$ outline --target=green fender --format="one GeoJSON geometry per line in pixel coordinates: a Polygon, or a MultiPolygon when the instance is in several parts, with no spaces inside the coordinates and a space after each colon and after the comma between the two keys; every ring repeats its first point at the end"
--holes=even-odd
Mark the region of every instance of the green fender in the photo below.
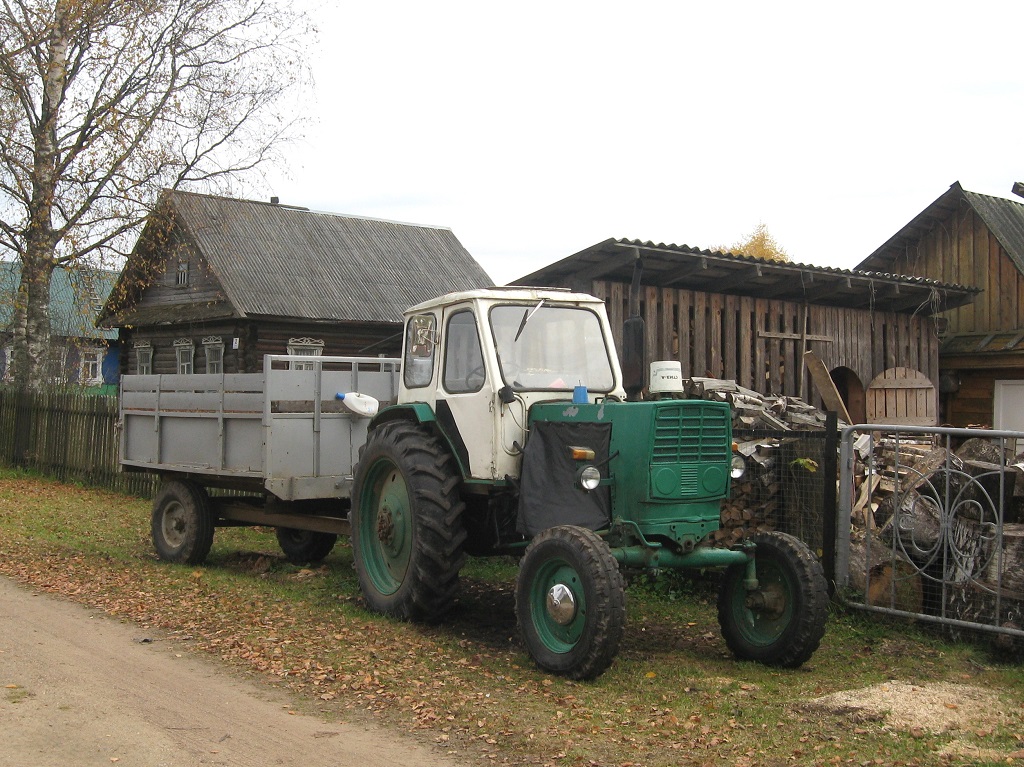
{"type": "Polygon", "coordinates": [[[445,419],[443,413],[439,415],[427,403],[414,402],[412,403],[391,405],[380,410],[371,420],[368,430],[371,432],[382,424],[398,420],[411,421],[425,427],[446,444],[457,463],[463,479],[469,478],[469,457],[468,450],[453,419],[449,418],[445,419]]]}

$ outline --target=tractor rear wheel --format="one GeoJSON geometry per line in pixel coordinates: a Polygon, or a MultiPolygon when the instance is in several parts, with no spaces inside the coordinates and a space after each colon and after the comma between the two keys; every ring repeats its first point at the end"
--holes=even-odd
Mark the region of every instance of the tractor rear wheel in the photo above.
{"type": "Polygon", "coordinates": [[[527,549],[521,564],[516,583],[516,612],[523,641],[535,662],[546,671],[576,679],[593,679],[605,671],[611,664],[617,652],[625,621],[624,585],[617,564],[606,543],[594,532],[578,526],[560,526],[546,530],[535,537],[527,549]]]}
{"type": "Polygon", "coordinates": [[[754,553],[758,588],[749,592],[745,586],[746,566],[742,564],[732,565],[723,575],[718,600],[718,615],[723,636],[729,649],[740,659],[757,661],[774,666],[795,668],[807,661],[818,647],[825,631],[828,597],[827,584],[821,564],[807,546],[794,536],[777,532],[756,534],[751,540],[757,546],[754,553]]]}
{"type": "Polygon", "coordinates": [[[315,563],[324,559],[332,550],[337,540],[337,534],[310,531],[284,527],[276,527],[276,536],[279,544],[288,561],[293,564],[315,563]]]}
{"type": "Polygon", "coordinates": [[[401,421],[384,424],[371,433],[361,450],[355,476],[351,515],[351,535],[355,567],[364,599],[370,609],[397,618],[419,621],[438,621],[454,604],[458,588],[458,574],[465,560],[464,546],[466,534],[462,520],[464,505],[459,495],[460,473],[452,457],[438,440],[413,423],[401,421]]]}
{"type": "Polygon", "coordinates": [[[154,500],[151,517],[151,534],[157,554],[162,560],[185,564],[200,564],[205,560],[211,548],[214,536],[215,520],[208,495],[203,487],[189,480],[171,480],[163,485],[154,500]]]}

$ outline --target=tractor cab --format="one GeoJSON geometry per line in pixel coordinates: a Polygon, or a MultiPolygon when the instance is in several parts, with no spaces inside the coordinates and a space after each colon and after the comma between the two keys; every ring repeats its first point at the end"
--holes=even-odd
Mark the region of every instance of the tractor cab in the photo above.
{"type": "Polygon", "coordinates": [[[418,403],[428,409],[449,441],[467,480],[490,482],[520,475],[523,448],[526,442],[530,409],[539,402],[558,401],[589,403],[625,397],[604,304],[592,296],[557,289],[495,288],[450,294],[412,307],[406,313],[400,403],[418,403]]]}

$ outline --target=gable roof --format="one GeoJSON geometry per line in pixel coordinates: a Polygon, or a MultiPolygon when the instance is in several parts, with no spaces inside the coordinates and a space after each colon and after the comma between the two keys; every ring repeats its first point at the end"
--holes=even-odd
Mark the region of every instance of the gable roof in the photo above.
{"type": "Polygon", "coordinates": [[[1024,203],[1002,198],[966,191],[957,180],[949,189],[858,265],[855,269],[887,269],[913,244],[917,242],[940,222],[946,221],[964,200],[981,219],[1009,256],[1019,270],[1024,275],[1024,203]]]}
{"type": "MultiPolygon", "coordinates": [[[[492,280],[448,228],[418,225],[314,211],[298,207],[178,191],[164,191],[157,213],[147,223],[146,230],[158,225],[155,216],[166,215],[204,257],[237,317],[272,317],[317,321],[400,322],[405,308],[442,293],[487,286],[492,280]]],[[[104,320],[119,311],[119,324],[141,324],[132,307],[107,305],[104,320]]],[[[144,257],[148,233],[144,229],[131,259],[144,257]]]]}
{"type": "MultiPolygon", "coordinates": [[[[116,279],[118,273],[106,270],[82,268],[70,269],[57,268],[53,273],[50,284],[50,331],[53,336],[110,340],[118,338],[116,331],[96,329],[94,322],[116,279]]],[[[13,321],[14,298],[20,282],[21,264],[17,261],[0,261],[0,330],[7,330],[13,321]]]]}
{"type": "Polygon", "coordinates": [[[932,314],[969,303],[979,290],[959,285],[944,284],[930,279],[875,272],[842,270],[699,249],[686,245],[670,245],[622,239],[608,239],[514,281],[513,285],[566,285],[576,290],[589,291],[591,281],[597,279],[630,283],[636,258],[642,258],[641,282],[646,285],[783,300],[921,314],[932,314]]]}

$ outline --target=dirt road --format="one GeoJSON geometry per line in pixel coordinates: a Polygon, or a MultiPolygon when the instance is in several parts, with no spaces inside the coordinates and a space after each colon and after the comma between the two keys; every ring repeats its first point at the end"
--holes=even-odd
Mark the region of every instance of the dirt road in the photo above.
{"type": "Polygon", "coordinates": [[[458,766],[429,748],[388,730],[371,726],[328,723],[316,717],[294,713],[284,693],[235,679],[205,659],[193,657],[141,628],[116,621],[94,611],[22,588],[0,577],[0,766],[23,767],[138,765],[146,767],[191,767],[195,765],[288,765],[346,767],[458,766]]]}

